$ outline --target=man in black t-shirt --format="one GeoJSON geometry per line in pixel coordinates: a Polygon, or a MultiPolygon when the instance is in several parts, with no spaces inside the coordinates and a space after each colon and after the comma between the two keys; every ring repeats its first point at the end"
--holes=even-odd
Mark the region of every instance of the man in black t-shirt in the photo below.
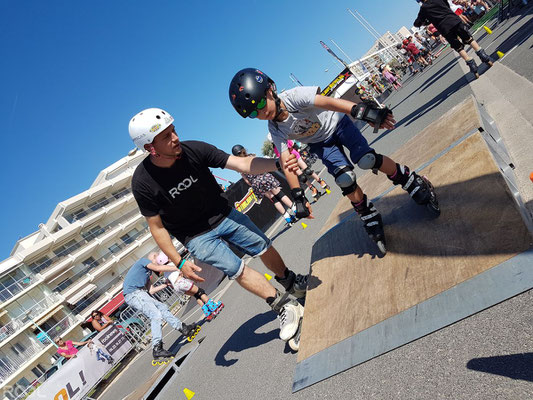
{"type": "Polygon", "coordinates": [[[442,36],[449,42],[451,47],[458,52],[461,57],[465,60],[470,69],[477,77],[479,76],[477,72],[478,68],[475,60],[469,57],[464,47],[465,44],[470,45],[474,50],[483,63],[492,66],[492,62],[490,58],[474,39],[460,18],[451,9],[447,0],[422,0],[420,11],[414,23],[415,28],[428,25],[432,23],[442,36]]]}
{"type": "MultiPolygon", "coordinates": [[[[289,300],[288,294],[298,297],[304,297],[307,284],[307,276],[298,275],[288,269],[268,238],[258,229],[248,217],[230,206],[209,168],[228,168],[241,173],[259,174],[274,170],[280,166],[277,160],[255,157],[242,158],[230,155],[207,143],[199,141],[180,141],[175,131],[172,115],[161,109],[151,108],[134,115],[129,124],[130,136],[138,148],[148,151],[149,155],[137,166],[132,179],[132,190],[142,215],[146,218],[152,235],[160,248],[183,273],[185,277],[200,282],[204,280],[196,274],[202,269],[192,262],[183,260],[172,244],[171,235],[175,236],[197,259],[212,265],[234,279],[247,290],[265,299],[272,309],[278,313],[280,321],[280,338],[288,342],[297,332],[303,313],[303,307],[295,300],[289,300]],[[266,266],[275,273],[276,279],[287,291],[283,295],[272,286],[263,275],[249,267],[229,249],[227,243],[231,243],[251,257],[259,256],[266,266]]],[[[287,167],[292,169],[296,159],[289,161],[287,167]]]]}

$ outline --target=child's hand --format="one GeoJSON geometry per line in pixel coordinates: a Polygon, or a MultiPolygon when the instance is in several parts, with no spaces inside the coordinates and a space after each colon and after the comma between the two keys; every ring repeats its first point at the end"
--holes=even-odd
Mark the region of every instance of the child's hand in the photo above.
{"type": "Polygon", "coordinates": [[[285,162],[283,166],[284,169],[288,169],[290,172],[295,173],[299,170],[298,161],[298,160],[294,154],[292,154],[292,148],[289,148],[289,156],[287,160],[285,162]]]}

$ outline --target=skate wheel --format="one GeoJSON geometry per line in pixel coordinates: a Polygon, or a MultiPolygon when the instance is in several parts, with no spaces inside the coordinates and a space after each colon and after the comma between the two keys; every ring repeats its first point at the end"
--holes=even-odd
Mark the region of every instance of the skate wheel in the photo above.
{"type": "Polygon", "coordinates": [[[487,62],[487,65],[490,67],[494,66],[493,65],[493,63],[494,62],[491,61],[487,62]]]}
{"type": "Polygon", "coordinates": [[[436,216],[440,216],[441,212],[440,208],[437,202],[435,201],[431,201],[426,205],[429,211],[436,216]]]}
{"type": "Polygon", "coordinates": [[[475,73],[475,78],[478,79],[479,79],[480,76],[479,73],[475,73]]]}
{"type": "Polygon", "coordinates": [[[186,338],[188,339],[187,340],[190,342],[195,338],[190,336],[186,338]]]}
{"type": "Polygon", "coordinates": [[[159,364],[158,361],[154,360],[152,360],[152,366],[155,366],[159,364]]]}
{"type": "Polygon", "coordinates": [[[386,247],[384,242],[382,241],[377,241],[376,244],[381,253],[384,255],[386,254],[386,247]]]}
{"type": "Polygon", "coordinates": [[[299,348],[300,341],[293,338],[288,341],[288,344],[292,351],[298,352],[299,348]]]}

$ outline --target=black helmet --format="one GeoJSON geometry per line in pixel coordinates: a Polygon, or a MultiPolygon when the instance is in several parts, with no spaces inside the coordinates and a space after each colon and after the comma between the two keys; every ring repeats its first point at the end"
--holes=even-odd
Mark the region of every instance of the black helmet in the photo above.
{"type": "Polygon", "coordinates": [[[257,105],[265,98],[265,94],[268,89],[272,87],[275,93],[275,84],[269,77],[258,69],[250,68],[245,68],[236,73],[229,86],[229,92],[230,102],[238,113],[244,118],[248,117],[251,113],[257,109],[257,105]]]}
{"type": "Polygon", "coordinates": [[[237,144],[232,147],[232,154],[235,156],[239,156],[242,151],[245,150],[243,146],[238,144],[237,144]]]}

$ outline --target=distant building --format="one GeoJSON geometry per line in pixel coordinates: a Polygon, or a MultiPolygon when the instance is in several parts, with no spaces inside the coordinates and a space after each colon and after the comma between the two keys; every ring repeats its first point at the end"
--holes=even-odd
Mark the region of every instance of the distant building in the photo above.
{"type": "Polygon", "coordinates": [[[0,262],[0,389],[4,399],[14,400],[16,391],[6,389],[13,388],[23,391],[51,366],[56,353],[52,340],[60,336],[77,341],[90,332],[80,326],[89,316],[91,311],[101,307],[121,292],[124,274],[133,263],[154,249],[156,245],[131,193],[130,185],[132,175],[136,167],[147,154],[133,150],[125,157],[101,171],[89,189],[58,204],[46,223],[39,225],[39,230],[17,241],[9,257],[0,262]]]}

